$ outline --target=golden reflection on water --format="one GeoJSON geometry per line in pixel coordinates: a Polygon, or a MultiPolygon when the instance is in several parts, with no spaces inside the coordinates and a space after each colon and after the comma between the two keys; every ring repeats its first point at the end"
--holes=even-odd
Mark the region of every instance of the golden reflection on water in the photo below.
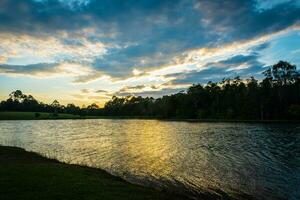
{"type": "Polygon", "coordinates": [[[136,134],[135,141],[126,143],[121,150],[127,154],[127,156],[133,159],[127,160],[125,168],[131,169],[135,169],[137,168],[143,170],[146,176],[150,175],[157,178],[162,174],[165,176],[169,176],[174,169],[175,165],[170,165],[170,161],[172,158],[172,152],[170,152],[172,139],[169,134],[161,134],[159,128],[159,121],[154,121],[150,123],[139,123],[139,127],[134,127],[136,126],[134,122],[128,121],[124,127],[124,131],[128,141],[131,141],[131,136],[130,132],[134,131],[138,132],[136,134]]]}
{"type": "Polygon", "coordinates": [[[184,187],[198,191],[223,191],[229,194],[238,193],[253,195],[261,198],[294,195],[293,185],[299,185],[300,175],[288,167],[288,161],[293,161],[293,155],[300,155],[300,136],[295,136],[300,133],[298,126],[278,127],[254,124],[191,123],[181,122],[170,122],[155,120],[68,120],[48,121],[38,121],[0,122],[0,144],[18,146],[69,163],[74,163],[101,168],[130,181],[144,184],[153,183],[162,186],[177,186],[184,187]],[[285,134],[286,130],[291,130],[292,134],[285,134]]]}

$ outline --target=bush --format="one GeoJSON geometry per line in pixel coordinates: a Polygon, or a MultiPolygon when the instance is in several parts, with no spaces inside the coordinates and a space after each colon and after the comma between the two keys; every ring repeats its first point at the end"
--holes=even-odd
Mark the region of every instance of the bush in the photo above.
{"type": "Polygon", "coordinates": [[[39,118],[41,114],[39,113],[35,113],[35,118],[39,118]]]}
{"type": "Polygon", "coordinates": [[[296,105],[294,104],[290,106],[288,112],[292,117],[296,119],[300,119],[300,105],[296,105]]]}

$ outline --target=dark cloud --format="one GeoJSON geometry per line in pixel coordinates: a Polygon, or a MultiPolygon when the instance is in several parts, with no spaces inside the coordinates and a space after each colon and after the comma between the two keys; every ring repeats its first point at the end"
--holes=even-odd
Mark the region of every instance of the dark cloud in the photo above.
{"type": "Polygon", "coordinates": [[[93,72],[91,73],[90,73],[83,75],[76,76],[73,81],[73,83],[86,83],[97,80],[99,78],[103,75],[101,72],[93,72]]]}
{"type": "Polygon", "coordinates": [[[268,42],[264,42],[266,43],[263,43],[253,47],[251,50],[253,51],[253,53],[259,52],[268,48],[269,46],[270,48],[270,43],[268,42]]]}
{"type": "Polygon", "coordinates": [[[188,73],[182,73],[171,75],[177,77],[177,79],[171,83],[180,83],[190,84],[199,83],[206,83],[209,81],[219,81],[225,78],[232,78],[238,76],[242,77],[247,78],[251,76],[255,76],[261,79],[262,75],[261,72],[265,70],[264,68],[264,64],[258,61],[259,55],[249,54],[251,55],[239,55],[217,62],[209,63],[204,66],[205,69],[200,71],[192,71],[188,73]],[[240,66],[247,66],[244,68],[240,66]]]}
{"type": "Polygon", "coordinates": [[[81,91],[80,89],[81,93],[88,94],[86,93],[90,93],[89,89],[81,89],[81,91]]]}
{"type": "Polygon", "coordinates": [[[136,68],[140,70],[147,69],[154,67],[160,66],[171,61],[172,56],[167,54],[159,54],[156,50],[150,49],[139,47],[138,48],[130,47],[130,49],[115,50],[106,55],[101,58],[97,59],[93,62],[93,66],[97,69],[105,73],[109,74],[113,76],[122,77],[127,76],[132,74],[132,69],[136,68]],[[143,53],[135,53],[143,50],[143,53]],[[135,51],[132,50],[135,49],[135,51]]]}
{"type": "Polygon", "coordinates": [[[39,2],[31,0],[23,1],[25,0],[2,0],[0,3],[0,30],[5,32],[8,31],[19,33],[28,32],[26,33],[37,34],[43,32],[45,33],[60,30],[67,30],[79,28],[83,26],[88,26],[89,22],[83,17],[83,15],[72,10],[67,6],[63,4],[56,0],[48,1],[43,1],[39,2]]]}
{"type": "Polygon", "coordinates": [[[100,1],[92,0],[85,4],[73,2],[71,6],[58,0],[45,0],[41,1],[27,0],[2,0],[0,3],[0,30],[19,32],[26,31],[31,33],[61,30],[70,30],[81,29],[85,27],[93,26],[104,32],[114,31],[120,33],[119,39],[125,41],[132,41],[153,42],[148,44],[154,46],[159,42],[165,41],[165,44],[170,44],[177,41],[177,46],[184,48],[209,43],[212,38],[208,35],[216,36],[215,30],[219,31],[223,30],[222,35],[228,39],[245,38],[253,37],[258,34],[280,30],[297,22],[300,18],[300,8],[293,2],[288,1],[266,10],[257,10],[257,1],[253,0],[171,0],[129,0],[125,1],[121,0],[102,0],[100,1]]]}
{"type": "Polygon", "coordinates": [[[126,86],[119,90],[121,92],[127,92],[129,90],[140,90],[145,88],[147,86],[143,85],[139,85],[135,86],[126,86]]]}
{"type": "Polygon", "coordinates": [[[163,96],[166,95],[173,94],[186,90],[186,88],[175,88],[177,89],[170,88],[166,88],[164,89],[155,91],[151,91],[133,92],[125,92],[119,91],[114,94],[116,96],[137,96],[148,97],[150,96],[154,98],[158,98],[163,96]]]}
{"type": "Polygon", "coordinates": [[[257,1],[245,0],[217,0],[213,1],[207,0],[198,0],[197,8],[201,14],[202,18],[201,19],[211,31],[217,31],[224,42],[225,41],[229,41],[241,39],[246,39],[270,33],[284,29],[296,23],[299,23],[300,15],[299,1],[286,1],[276,5],[268,9],[261,10],[257,9],[257,1]]]}
{"type": "Polygon", "coordinates": [[[211,63],[207,64],[207,66],[214,65],[225,65],[229,67],[232,66],[238,66],[242,64],[249,64],[257,63],[257,60],[256,60],[258,57],[259,56],[252,54],[248,55],[237,55],[227,59],[227,60],[220,61],[215,63],[211,63]]]}
{"type": "MultiPolygon", "coordinates": [[[[42,78],[45,77],[49,77],[55,75],[60,75],[64,74],[66,75],[73,76],[74,80],[71,82],[76,83],[86,83],[97,79],[102,76],[102,73],[96,71],[84,72],[82,74],[72,73],[69,68],[64,68],[63,63],[37,63],[39,64],[21,65],[14,65],[0,64],[0,74],[21,75],[25,75],[38,77],[42,78]]],[[[73,63],[68,63],[71,64],[73,63]]]]}
{"type": "MultiPolygon", "coordinates": [[[[130,47],[112,52],[106,56],[95,61],[94,65],[96,68],[114,76],[127,76],[131,73],[133,68],[146,68],[168,64],[173,57],[188,49],[206,46],[207,47],[218,45],[229,42],[248,39],[281,30],[298,22],[300,18],[300,11],[299,7],[290,2],[279,4],[267,10],[257,10],[257,6],[256,1],[228,0],[216,1],[201,0],[197,1],[190,1],[186,4],[177,4],[181,6],[175,6],[167,12],[162,14],[169,15],[166,22],[156,26],[147,23],[135,25],[129,32],[123,30],[121,38],[125,36],[128,40],[137,42],[137,44],[130,47]],[[172,16],[179,21],[177,24],[171,21],[172,16]],[[142,63],[145,57],[148,57],[148,62],[142,63]],[[177,10],[178,14],[173,13],[172,9],[177,10]]],[[[269,44],[265,43],[255,49],[258,51],[262,48],[267,48],[269,44]]]]}
{"type": "Polygon", "coordinates": [[[0,73],[15,74],[30,75],[34,75],[40,73],[56,73],[58,72],[56,68],[59,64],[55,63],[38,63],[40,64],[22,65],[12,65],[0,64],[0,73]]]}
{"type": "Polygon", "coordinates": [[[0,3],[0,30],[5,31],[23,32],[28,32],[32,33],[36,32],[47,31],[53,32],[59,30],[73,30],[91,26],[95,26],[104,32],[117,28],[117,31],[125,31],[126,29],[122,30],[120,27],[131,25],[129,26],[139,25],[138,21],[143,21],[145,17],[156,16],[161,13],[167,12],[168,9],[177,3],[177,1],[165,1],[151,0],[153,1],[143,0],[138,1],[132,0],[125,1],[119,0],[103,0],[99,1],[93,0],[86,4],[76,4],[75,0],[71,6],[58,0],[43,0],[39,1],[29,0],[2,0],[0,3]]]}
{"type": "Polygon", "coordinates": [[[163,96],[173,94],[184,91],[187,89],[185,88],[175,88],[177,89],[170,88],[166,88],[158,91],[147,91],[143,92],[135,93],[135,96],[141,96],[145,97],[150,96],[154,98],[158,98],[163,96]]]}
{"type": "Polygon", "coordinates": [[[107,93],[107,91],[105,90],[96,90],[95,93],[107,93]]]}

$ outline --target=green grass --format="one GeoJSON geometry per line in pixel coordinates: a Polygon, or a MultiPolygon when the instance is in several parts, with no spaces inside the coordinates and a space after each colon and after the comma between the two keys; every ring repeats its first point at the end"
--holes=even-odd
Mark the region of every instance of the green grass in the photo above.
{"type": "Polygon", "coordinates": [[[245,123],[300,123],[300,121],[298,120],[256,120],[222,119],[193,119],[175,118],[165,119],[146,116],[84,116],[61,113],[58,113],[57,116],[54,116],[53,113],[35,112],[8,112],[4,111],[6,112],[0,112],[0,120],[29,120],[58,119],[157,119],[167,121],[177,121],[198,122],[233,122],[240,123],[238,122],[245,123]],[[36,113],[40,113],[38,117],[36,117],[36,113]]]}
{"type": "Polygon", "coordinates": [[[84,116],[61,113],[58,113],[57,116],[54,116],[53,113],[35,112],[0,112],[0,120],[31,120],[50,119],[88,119],[97,118],[97,116],[84,116]],[[37,115],[36,117],[36,113],[39,113],[38,117],[37,115]]]}
{"type": "Polygon", "coordinates": [[[100,199],[105,200],[149,199],[183,199],[183,197],[177,196],[163,192],[157,191],[153,189],[131,184],[117,177],[111,175],[102,170],[74,165],[64,164],[57,161],[48,159],[31,152],[27,152],[20,148],[0,146],[0,200],[19,200],[17,199],[27,200],[44,199],[42,200],[59,199],[85,200],[89,199],[94,200],[100,199]]]}
{"type": "Polygon", "coordinates": [[[154,117],[140,116],[84,116],[69,114],[62,113],[58,113],[57,116],[54,116],[53,113],[37,112],[11,112],[4,111],[0,112],[0,120],[32,120],[51,119],[154,119],[154,117]],[[37,117],[36,118],[36,113],[39,113],[39,116],[37,117]]]}

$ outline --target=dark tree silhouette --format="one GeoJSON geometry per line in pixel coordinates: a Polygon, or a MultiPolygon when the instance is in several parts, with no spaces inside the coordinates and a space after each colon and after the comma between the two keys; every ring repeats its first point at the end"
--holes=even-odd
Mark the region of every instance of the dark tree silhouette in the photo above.
{"type": "Polygon", "coordinates": [[[285,85],[294,83],[299,77],[299,73],[296,70],[296,66],[289,63],[285,61],[279,61],[278,63],[274,65],[264,72],[264,76],[265,75],[267,80],[271,81],[276,84],[281,85],[285,85]]]}

